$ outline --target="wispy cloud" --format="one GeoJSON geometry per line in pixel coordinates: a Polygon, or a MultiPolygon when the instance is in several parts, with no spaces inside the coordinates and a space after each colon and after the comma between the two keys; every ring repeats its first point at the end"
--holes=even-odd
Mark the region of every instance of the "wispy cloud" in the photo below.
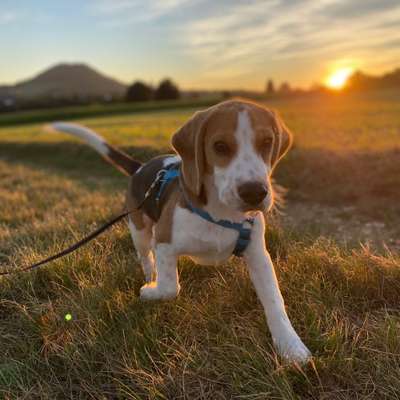
{"type": "Polygon", "coordinates": [[[349,1],[339,0],[327,5],[325,8],[321,9],[321,11],[325,16],[329,16],[331,18],[358,18],[363,16],[372,14],[376,15],[376,14],[387,10],[391,10],[400,6],[399,0],[363,0],[362,2],[356,1],[349,1]]]}
{"type": "Polygon", "coordinates": [[[247,4],[237,3],[220,16],[211,16],[188,22],[182,27],[179,35],[182,39],[184,49],[203,64],[203,73],[210,74],[220,68],[225,69],[228,64],[235,64],[243,70],[255,71],[282,62],[305,60],[311,62],[326,63],[332,59],[352,54],[354,59],[360,59],[368,53],[375,52],[376,48],[395,47],[400,37],[400,32],[394,21],[400,17],[400,3],[396,0],[366,0],[362,2],[349,2],[342,0],[325,0],[317,2],[304,0],[293,1],[277,0],[270,1],[256,0],[247,4]],[[379,14],[379,25],[370,17],[372,13],[379,14]]]}
{"type": "Polygon", "coordinates": [[[190,21],[183,28],[184,32],[180,35],[185,42],[186,48],[194,57],[202,57],[204,62],[209,63],[211,68],[227,62],[246,61],[257,59],[265,59],[269,56],[281,54],[284,48],[293,45],[293,39],[301,35],[306,36],[315,31],[315,27],[311,27],[304,23],[305,14],[315,7],[307,2],[299,2],[295,5],[286,6],[280,1],[263,1],[259,0],[250,4],[240,4],[230,9],[230,13],[219,17],[212,17],[194,22],[190,21]]]}
{"type": "Polygon", "coordinates": [[[135,22],[147,22],[166,16],[191,3],[194,0],[153,0],[149,1],[133,0],[95,0],[90,7],[90,11],[95,14],[104,18],[104,24],[110,26],[123,26],[135,22]]]}
{"type": "Polygon", "coordinates": [[[21,15],[16,12],[12,11],[4,11],[0,12],[0,25],[4,25],[7,24],[12,23],[20,19],[21,15]]]}

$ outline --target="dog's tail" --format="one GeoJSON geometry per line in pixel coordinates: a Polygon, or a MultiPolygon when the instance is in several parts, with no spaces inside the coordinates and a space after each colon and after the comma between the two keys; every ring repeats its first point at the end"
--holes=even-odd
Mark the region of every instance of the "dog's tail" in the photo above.
{"type": "Polygon", "coordinates": [[[70,134],[83,140],[91,147],[99,153],[109,162],[118,168],[122,172],[127,175],[132,175],[140,168],[141,164],[140,162],[135,160],[122,151],[115,148],[106,142],[105,139],[92,130],[77,124],[61,122],[56,122],[46,126],[51,130],[59,131],[70,134]]]}

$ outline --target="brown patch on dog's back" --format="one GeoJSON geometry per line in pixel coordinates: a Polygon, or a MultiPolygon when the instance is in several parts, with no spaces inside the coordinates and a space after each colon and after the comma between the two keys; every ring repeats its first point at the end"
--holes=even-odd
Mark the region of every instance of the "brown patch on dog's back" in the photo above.
{"type": "Polygon", "coordinates": [[[126,198],[126,204],[127,210],[131,210],[130,217],[130,218],[132,222],[135,226],[137,230],[141,230],[144,229],[145,225],[144,218],[144,213],[139,209],[138,208],[139,204],[137,200],[132,194],[133,193],[135,189],[134,180],[130,179],[128,187],[128,190],[126,198]]]}
{"type": "Polygon", "coordinates": [[[143,229],[145,225],[144,215],[148,217],[154,222],[158,221],[167,201],[168,201],[174,185],[172,184],[168,185],[162,194],[159,200],[155,199],[159,187],[154,188],[151,192],[149,197],[143,202],[147,191],[155,180],[158,173],[163,168],[165,160],[176,155],[166,155],[162,156],[156,157],[145,164],[142,167],[137,173],[131,176],[129,183],[127,197],[126,199],[127,209],[132,211],[131,214],[131,219],[138,230],[143,229]]]}
{"type": "Polygon", "coordinates": [[[176,205],[181,203],[183,197],[179,187],[178,179],[177,179],[171,183],[168,188],[170,192],[168,198],[165,203],[162,212],[158,221],[155,227],[155,237],[156,243],[170,243],[172,239],[173,219],[175,209],[176,205]]]}

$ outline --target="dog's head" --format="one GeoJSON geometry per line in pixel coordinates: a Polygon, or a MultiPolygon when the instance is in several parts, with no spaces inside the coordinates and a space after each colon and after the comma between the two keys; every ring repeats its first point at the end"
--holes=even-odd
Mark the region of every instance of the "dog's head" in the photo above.
{"type": "Polygon", "coordinates": [[[213,184],[217,191],[219,200],[226,206],[240,211],[263,210],[271,208],[273,196],[270,178],[275,166],[288,150],[292,141],[290,133],[277,114],[262,106],[247,101],[237,100],[232,100],[221,103],[206,110],[198,112],[180,129],[175,133],[172,139],[173,146],[182,159],[183,181],[193,195],[198,196],[205,190],[206,194],[209,189],[207,185],[213,184]]]}

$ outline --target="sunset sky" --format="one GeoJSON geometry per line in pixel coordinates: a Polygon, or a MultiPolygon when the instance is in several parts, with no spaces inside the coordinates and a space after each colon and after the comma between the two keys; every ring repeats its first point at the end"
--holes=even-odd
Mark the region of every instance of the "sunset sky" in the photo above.
{"type": "Polygon", "coordinates": [[[153,84],[166,76],[176,80],[182,88],[240,88],[263,89],[268,76],[278,83],[285,80],[295,85],[306,87],[318,82],[324,82],[331,73],[339,68],[360,69],[377,74],[400,66],[400,0],[360,0],[356,1],[320,0],[127,0],[34,0],[0,0],[0,84],[11,84],[31,77],[46,68],[60,62],[84,62],[128,84],[138,78],[153,84]]]}

